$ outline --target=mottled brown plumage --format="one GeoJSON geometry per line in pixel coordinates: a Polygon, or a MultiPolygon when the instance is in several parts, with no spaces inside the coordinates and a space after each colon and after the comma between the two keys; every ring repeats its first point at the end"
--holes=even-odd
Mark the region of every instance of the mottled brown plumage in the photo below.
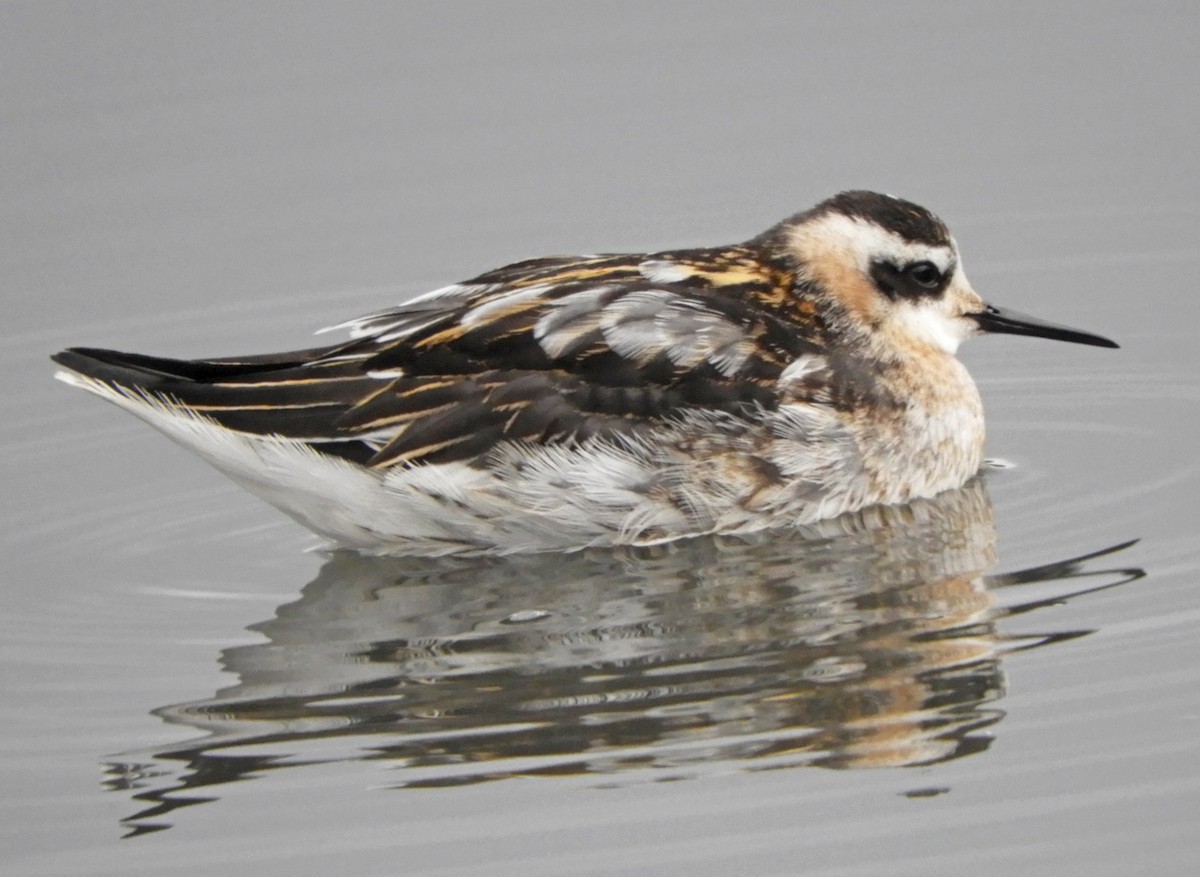
{"type": "Polygon", "coordinates": [[[959,485],[977,469],[982,454],[982,411],[974,385],[952,353],[963,338],[985,329],[1112,344],[1092,336],[1005,314],[984,304],[965,281],[953,240],[940,220],[919,206],[873,192],[843,193],[739,245],[646,253],[544,258],[514,263],[347,324],[351,341],[292,353],[187,362],[91,349],[71,349],[56,356],[75,382],[143,416],[309,526],[342,541],[379,551],[513,550],[659,540],[715,530],[736,531],[814,520],[875,503],[901,502],[959,485]]]}

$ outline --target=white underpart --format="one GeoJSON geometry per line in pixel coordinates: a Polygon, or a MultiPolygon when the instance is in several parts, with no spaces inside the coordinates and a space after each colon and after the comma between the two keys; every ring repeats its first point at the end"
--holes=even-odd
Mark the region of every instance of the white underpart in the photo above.
{"type": "MultiPolygon", "coordinates": [[[[618,544],[647,544],[711,532],[750,532],[778,525],[805,525],[877,502],[900,502],[962,484],[974,468],[930,471],[917,480],[897,478],[894,494],[878,495],[854,430],[832,408],[806,403],[783,404],[761,424],[772,439],[767,445],[744,432],[746,425],[727,415],[696,413],[639,440],[611,441],[595,439],[574,447],[512,443],[498,445],[485,467],[462,462],[370,469],[324,454],[302,441],[234,432],[168,399],[62,371],[57,377],[123,407],[206,460],[248,490],[312,530],[348,547],[375,554],[435,555],[559,551],[618,544]],[[681,438],[701,436],[716,452],[681,451],[681,438]],[[756,459],[775,465],[784,478],[764,483],[756,459]]],[[[964,410],[951,417],[915,414],[914,436],[933,443],[983,427],[960,418],[979,415],[964,410]]],[[[791,369],[794,381],[820,364],[814,356],[791,369]]],[[[978,460],[946,461],[947,466],[978,466],[978,460]]]]}
{"type": "Polygon", "coordinates": [[[595,439],[576,447],[501,444],[485,468],[461,462],[373,470],[323,454],[301,441],[234,432],[167,399],[61,371],[58,378],[116,403],[203,458],[248,490],[310,529],[336,542],[368,553],[419,555],[502,553],[573,550],[595,545],[646,544],[715,531],[748,532],[783,523],[805,524],[841,513],[861,501],[865,484],[852,438],[833,412],[809,405],[782,406],[772,430],[777,438],[767,457],[796,481],[761,490],[759,480],[736,467],[727,471],[717,458],[697,457],[675,451],[673,428],[709,436],[724,431],[728,416],[702,415],[639,441],[614,442],[595,439]]]}
{"type": "Polygon", "coordinates": [[[384,517],[389,511],[378,503],[381,481],[377,474],[343,460],[319,454],[304,442],[272,437],[251,436],[224,429],[212,421],[160,397],[125,388],[118,388],[64,369],[55,375],[62,381],[91,392],[131,412],[179,444],[204,458],[246,489],[320,533],[355,546],[363,546],[368,535],[353,517],[363,517],[363,510],[372,510],[384,517]]]}
{"type": "Polygon", "coordinates": [[[380,472],[320,453],[303,441],[233,432],[171,400],[60,370],[55,377],[117,404],[209,462],[238,484],[312,530],[339,543],[370,553],[432,555],[456,553],[504,553],[580,549],[588,546],[660,540],[696,532],[699,525],[666,500],[647,491],[659,470],[649,446],[638,451],[598,441],[577,449],[510,445],[500,451],[494,467],[484,469],[461,463],[399,467],[380,472]]]}

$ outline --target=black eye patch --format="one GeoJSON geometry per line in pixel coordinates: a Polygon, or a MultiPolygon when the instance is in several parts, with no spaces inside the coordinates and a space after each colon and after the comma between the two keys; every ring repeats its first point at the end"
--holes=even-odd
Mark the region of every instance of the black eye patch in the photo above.
{"type": "Polygon", "coordinates": [[[879,290],[890,299],[907,298],[918,298],[924,296],[937,296],[943,291],[949,280],[949,273],[943,274],[934,263],[922,260],[899,267],[890,262],[881,261],[872,263],[870,270],[871,276],[879,290]]]}
{"type": "Polygon", "coordinates": [[[906,277],[910,278],[918,285],[926,289],[935,289],[941,284],[942,276],[936,265],[927,261],[920,261],[907,266],[903,272],[906,277]]]}

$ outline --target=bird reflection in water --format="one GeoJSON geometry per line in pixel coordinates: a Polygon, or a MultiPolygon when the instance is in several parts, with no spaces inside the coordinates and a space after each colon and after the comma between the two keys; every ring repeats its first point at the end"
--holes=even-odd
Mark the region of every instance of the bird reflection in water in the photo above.
{"type": "Polygon", "coordinates": [[[239,682],[210,698],[157,709],[163,720],[205,732],[204,737],[147,753],[128,754],[107,764],[109,788],[131,791],[146,807],[124,821],[134,835],[169,827],[168,812],[212,798],[222,784],[302,765],[342,760],[385,762],[395,787],[442,787],[517,776],[598,775],[605,782],[692,777],[721,771],[810,765],[843,768],[925,765],[986,750],[1004,689],[1001,659],[1007,653],[1085,635],[1087,630],[1028,633],[999,628],[997,622],[1065,599],[1135,580],[1143,571],[1095,562],[1130,543],[1016,573],[987,575],[996,562],[993,517],[984,482],[978,478],[964,487],[908,506],[876,508],[799,532],[775,532],[750,538],[703,538],[652,548],[476,559],[373,559],[334,552],[298,600],[280,607],[275,618],[252,626],[267,642],[225,649],[221,663],[239,682]]]}

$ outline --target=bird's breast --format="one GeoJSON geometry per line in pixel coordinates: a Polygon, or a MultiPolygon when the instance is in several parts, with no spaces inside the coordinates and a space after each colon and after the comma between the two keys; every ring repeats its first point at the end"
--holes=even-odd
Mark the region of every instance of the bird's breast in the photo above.
{"type": "Polygon", "coordinates": [[[803,357],[786,367],[777,386],[782,404],[774,433],[778,438],[772,455],[784,471],[807,481],[817,472],[834,507],[841,498],[847,508],[868,504],[904,502],[960,486],[976,472],[982,460],[984,431],[982,406],[976,386],[961,363],[949,355],[927,355],[899,358],[883,363],[856,354],[803,357]]]}
{"type": "Polygon", "coordinates": [[[982,402],[977,388],[964,366],[951,356],[927,359],[897,370],[886,378],[891,395],[898,403],[889,411],[858,411],[858,433],[866,470],[880,502],[905,502],[913,498],[930,496],[962,485],[977,472],[982,463],[985,432],[982,402]]]}

